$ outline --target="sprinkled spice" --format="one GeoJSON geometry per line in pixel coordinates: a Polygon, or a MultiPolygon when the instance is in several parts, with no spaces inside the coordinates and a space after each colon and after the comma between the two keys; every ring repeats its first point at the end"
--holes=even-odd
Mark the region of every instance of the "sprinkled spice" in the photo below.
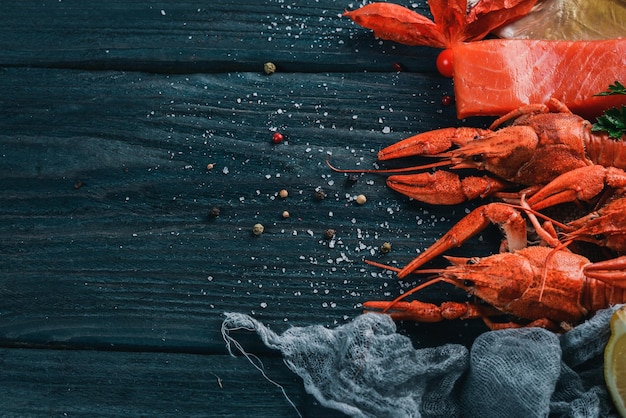
{"type": "Polygon", "coordinates": [[[361,194],[356,197],[356,203],[360,205],[361,205],[365,204],[367,200],[365,195],[361,194]]]}
{"type": "Polygon", "coordinates": [[[284,135],[279,132],[275,132],[272,136],[272,142],[276,144],[281,143],[284,139],[284,135]]]}
{"type": "Polygon", "coordinates": [[[219,216],[220,214],[220,208],[216,206],[215,206],[211,208],[209,212],[209,217],[211,218],[215,218],[219,216]]]}
{"type": "Polygon", "coordinates": [[[284,217],[285,219],[290,217],[290,215],[288,211],[283,211],[282,215],[283,219],[284,217]]]}
{"type": "Polygon", "coordinates": [[[316,188],[315,190],[315,194],[314,195],[316,200],[324,200],[326,197],[327,196],[325,192],[320,188],[316,188]]]}
{"type": "Polygon", "coordinates": [[[353,184],[357,182],[359,178],[359,175],[357,174],[349,174],[347,178],[347,181],[349,184],[353,184]]]}
{"type": "Polygon", "coordinates": [[[326,229],[324,233],[324,239],[329,240],[330,240],[335,236],[336,232],[334,229],[326,229]]]}
{"type": "Polygon", "coordinates": [[[283,198],[284,199],[288,197],[288,191],[285,189],[281,189],[279,193],[279,197],[283,198]]]}
{"type": "Polygon", "coordinates": [[[453,103],[453,99],[452,96],[448,95],[444,95],[441,100],[442,105],[445,106],[449,106],[453,103]]]}
{"type": "Polygon", "coordinates": [[[392,247],[391,243],[387,242],[386,242],[381,245],[380,250],[381,253],[386,254],[390,252],[392,248],[392,247]]]}
{"type": "Polygon", "coordinates": [[[81,181],[79,180],[77,181],[76,181],[74,185],[74,189],[79,189],[85,184],[81,181]]]}
{"type": "Polygon", "coordinates": [[[255,236],[259,236],[259,235],[263,234],[264,230],[264,226],[262,224],[258,223],[253,226],[252,231],[255,236]]]}
{"type": "Polygon", "coordinates": [[[213,163],[209,163],[209,165],[208,163],[206,167],[207,171],[208,171],[212,170],[215,166],[215,164],[213,163]]]}
{"type": "Polygon", "coordinates": [[[269,75],[275,73],[277,68],[275,64],[271,62],[266,62],[264,65],[264,72],[269,75]]]}
{"type": "Polygon", "coordinates": [[[404,68],[401,63],[395,62],[394,61],[393,66],[394,70],[398,72],[400,72],[404,71],[404,68]]]}

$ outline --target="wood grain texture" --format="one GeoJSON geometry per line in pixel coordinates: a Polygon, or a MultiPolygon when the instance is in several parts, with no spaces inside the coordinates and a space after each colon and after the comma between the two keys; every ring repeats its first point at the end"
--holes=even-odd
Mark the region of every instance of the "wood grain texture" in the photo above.
{"type": "MultiPolygon", "coordinates": [[[[399,62],[410,71],[434,71],[435,50],[382,43],[374,38],[371,32],[358,27],[348,19],[340,17],[344,10],[360,7],[358,3],[334,0],[300,1],[268,0],[219,1],[207,3],[190,0],[176,2],[157,0],[129,3],[123,0],[99,1],[94,0],[51,2],[28,0],[4,7],[0,22],[0,62],[4,65],[93,69],[119,69],[182,73],[238,71],[260,71],[264,62],[273,60],[281,71],[293,72],[348,71],[392,71],[392,62],[399,62]]],[[[416,10],[427,14],[426,2],[418,2],[416,10]]]]}
{"type": "MultiPolygon", "coordinates": [[[[447,208],[423,207],[386,189],[383,176],[362,176],[353,185],[325,165],[326,158],[341,167],[372,167],[378,149],[413,133],[458,124],[452,108],[441,105],[441,96],[452,93],[450,82],[431,73],[431,50],[401,48],[374,40],[371,34],[338,17],[348,3],[338,2],[197,2],[25,2],[0,13],[0,90],[0,309],[1,405],[6,416],[91,415],[151,415],[220,416],[294,416],[278,389],[267,382],[245,359],[228,357],[220,331],[223,311],[249,313],[278,332],[293,326],[344,324],[359,314],[364,299],[390,299],[412,283],[398,284],[393,277],[362,264],[365,257],[403,264],[433,241],[472,205],[447,208]],[[400,58],[415,70],[396,74],[390,64],[400,58]],[[276,61],[279,71],[271,76],[262,73],[263,61],[276,61]],[[393,243],[393,252],[382,257],[377,250],[385,240],[393,243]],[[274,131],[283,132],[287,141],[277,145],[270,141],[274,131]],[[252,236],[251,227],[259,222],[266,226],[263,236],[252,236]],[[369,200],[363,207],[353,203],[354,196],[363,193],[369,200]],[[323,239],[328,227],[337,230],[335,241],[323,239]],[[317,201],[314,190],[321,186],[328,197],[317,201]],[[277,196],[281,188],[290,191],[286,200],[277,196]],[[220,208],[219,217],[208,216],[212,207],[220,208]],[[225,382],[218,389],[216,374],[225,382]]],[[[274,370],[292,399],[307,416],[337,415],[316,405],[274,352],[264,348],[254,336],[237,332],[237,338],[274,370]]],[[[483,325],[458,324],[406,326],[401,328],[420,345],[470,341],[483,325]]],[[[474,255],[497,248],[497,238],[470,243],[462,253],[474,255]]],[[[422,293],[426,300],[460,296],[440,287],[422,293]]]]}
{"type": "MultiPolygon", "coordinates": [[[[158,416],[219,417],[230,416],[293,417],[296,413],[275,386],[266,381],[250,380],[250,371],[240,359],[227,356],[209,356],[182,354],[142,352],[129,353],[98,351],[0,349],[2,388],[2,416],[95,416],[108,417],[131,416],[158,416]]],[[[305,394],[299,379],[289,372],[280,359],[265,357],[264,364],[267,375],[284,388],[293,403],[306,407],[306,415],[314,417],[328,416],[329,411],[316,404],[305,394]]]]}

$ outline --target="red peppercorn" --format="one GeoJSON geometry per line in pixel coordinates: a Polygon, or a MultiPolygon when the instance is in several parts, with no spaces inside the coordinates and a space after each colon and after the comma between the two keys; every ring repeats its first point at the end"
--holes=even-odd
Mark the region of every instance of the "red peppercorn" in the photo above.
{"type": "Polygon", "coordinates": [[[272,137],[272,141],[277,144],[282,142],[284,139],[284,138],[283,134],[279,133],[280,132],[275,132],[272,137]]]}
{"type": "Polygon", "coordinates": [[[393,66],[394,70],[398,72],[400,72],[404,70],[404,68],[401,63],[395,62],[394,61],[393,66]]]}
{"type": "Polygon", "coordinates": [[[442,105],[445,106],[449,106],[453,103],[453,99],[452,96],[448,95],[444,95],[441,100],[442,105]]]}

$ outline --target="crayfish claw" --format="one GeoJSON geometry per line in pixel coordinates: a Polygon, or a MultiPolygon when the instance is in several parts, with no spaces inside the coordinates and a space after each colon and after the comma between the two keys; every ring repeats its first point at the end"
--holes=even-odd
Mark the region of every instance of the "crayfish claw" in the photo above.
{"type": "Polygon", "coordinates": [[[443,128],[418,134],[391,145],[385,148],[378,153],[378,160],[386,160],[414,156],[431,156],[443,153],[451,148],[455,145],[460,146],[464,145],[478,137],[488,133],[491,131],[475,128],[461,127],[463,128],[443,128]]]}
{"type": "Polygon", "coordinates": [[[436,305],[419,301],[413,301],[409,302],[401,301],[396,302],[382,301],[368,301],[363,304],[364,309],[364,313],[372,313],[387,314],[397,321],[403,320],[423,322],[438,322],[445,319],[441,314],[441,309],[436,305]]]}

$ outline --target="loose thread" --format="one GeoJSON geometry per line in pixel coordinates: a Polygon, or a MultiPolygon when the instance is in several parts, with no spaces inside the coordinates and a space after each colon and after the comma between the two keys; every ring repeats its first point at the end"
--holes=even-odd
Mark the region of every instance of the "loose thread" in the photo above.
{"type": "Polygon", "coordinates": [[[246,352],[239,342],[229,335],[231,331],[243,330],[250,331],[255,331],[255,329],[241,326],[239,327],[230,328],[226,325],[226,321],[222,322],[221,330],[222,336],[226,344],[228,350],[231,356],[234,356],[231,346],[231,344],[249,361],[252,366],[258,370],[267,381],[280,389],[284,397],[296,412],[299,418],[304,418],[293,401],[288,396],[283,386],[268,377],[264,369],[262,361],[254,354],[246,352]]]}

